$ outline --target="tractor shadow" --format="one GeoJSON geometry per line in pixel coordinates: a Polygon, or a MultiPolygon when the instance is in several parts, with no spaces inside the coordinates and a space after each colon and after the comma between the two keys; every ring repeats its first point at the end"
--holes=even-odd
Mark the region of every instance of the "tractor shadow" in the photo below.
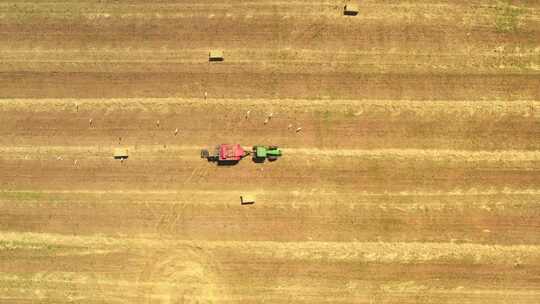
{"type": "Polygon", "coordinates": [[[255,163],[263,163],[265,162],[265,158],[262,158],[252,157],[252,161],[255,163]]]}
{"type": "Polygon", "coordinates": [[[275,161],[278,159],[276,158],[261,158],[253,157],[252,160],[255,163],[265,163],[267,161],[270,163],[275,161]]]}
{"type": "MultiPolygon", "coordinates": [[[[217,165],[220,166],[233,166],[238,164],[240,162],[235,160],[236,161],[216,161],[217,165]]],[[[211,162],[210,160],[209,162],[211,162]]]]}
{"type": "MultiPolygon", "coordinates": [[[[219,166],[227,167],[228,166],[234,166],[238,164],[241,160],[227,160],[223,161],[208,159],[207,161],[210,163],[216,163],[218,167],[219,166]]],[[[253,163],[259,163],[257,164],[268,162],[273,162],[278,159],[276,158],[262,158],[252,157],[251,159],[253,163]]]]}
{"type": "MultiPolygon", "coordinates": [[[[208,162],[214,162],[219,166],[233,166],[237,165],[240,161],[213,161],[209,160],[208,162]]],[[[267,159],[265,158],[257,158],[253,157],[251,159],[253,163],[259,163],[257,164],[264,163],[267,161],[267,159]]],[[[269,159],[268,158],[268,162],[272,162],[273,161],[269,159]]]]}

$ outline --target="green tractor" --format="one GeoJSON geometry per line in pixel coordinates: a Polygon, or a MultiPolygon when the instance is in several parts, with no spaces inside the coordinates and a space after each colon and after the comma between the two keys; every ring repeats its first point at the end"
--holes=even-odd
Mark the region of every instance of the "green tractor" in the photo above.
{"type": "Polygon", "coordinates": [[[269,161],[273,161],[277,160],[281,155],[282,157],[282,151],[276,146],[253,146],[252,153],[251,153],[254,161],[257,162],[264,162],[266,158],[269,161]]]}

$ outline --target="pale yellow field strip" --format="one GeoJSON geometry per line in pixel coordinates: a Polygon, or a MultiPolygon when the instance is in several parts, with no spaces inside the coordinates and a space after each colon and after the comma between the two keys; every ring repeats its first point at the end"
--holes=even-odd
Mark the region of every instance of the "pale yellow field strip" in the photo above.
{"type": "MultiPolygon", "coordinates": [[[[315,189],[312,191],[299,191],[297,190],[289,191],[250,189],[257,194],[278,194],[283,195],[287,194],[300,197],[305,196],[332,196],[338,194],[342,194],[372,197],[413,196],[426,197],[449,196],[486,196],[509,195],[540,195],[540,189],[533,189],[519,190],[505,189],[501,190],[491,189],[480,190],[476,188],[470,189],[458,189],[451,191],[432,191],[434,192],[418,191],[382,192],[380,193],[361,191],[354,192],[332,191],[321,189],[315,189]]],[[[139,190],[135,189],[123,190],[95,190],[78,189],[74,190],[42,190],[38,191],[28,190],[0,190],[0,193],[23,193],[64,194],[94,194],[98,195],[102,194],[119,195],[166,195],[175,194],[198,195],[220,195],[235,194],[243,189],[236,191],[219,190],[221,191],[189,190],[139,190]]]]}
{"type": "MultiPolygon", "coordinates": [[[[303,73],[321,73],[335,71],[346,73],[390,72],[399,69],[402,73],[411,72],[417,73],[438,71],[440,73],[462,73],[466,72],[490,74],[508,71],[533,75],[540,71],[540,48],[515,48],[502,46],[488,49],[469,46],[453,49],[453,53],[433,53],[395,49],[374,51],[338,50],[333,52],[308,49],[245,49],[227,48],[226,57],[227,65],[238,65],[249,64],[251,72],[266,73],[270,72],[289,73],[297,73],[300,68],[303,73]]],[[[0,71],[70,71],[152,71],[200,71],[202,64],[207,65],[207,57],[208,49],[170,50],[158,50],[94,49],[90,52],[69,49],[50,51],[38,49],[34,50],[0,50],[0,57],[3,63],[0,67],[0,71]]]]}
{"type": "Polygon", "coordinates": [[[523,190],[505,189],[501,190],[489,189],[457,189],[450,191],[436,191],[432,192],[424,191],[376,192],[358,191],[353,192],[343,191],[328,191],[324,189],[283,191],[275,190],[266,190],[259,188],[242,188],[235,190],[217,190],[213,191],[191,190],[152,190],[144,191],[136,189],[114,190],[87,190],[83,189],[63,190],[0,190],[0,203],[4,207],[9,207],[11,203],[22,202],[26,204],[35,203],[40,205],[49,204],[79,204],[83,203],[140,205],[150,206],[154,204],[185,205],[196,205],[200,207],[221,206],[235,208],[239,207],[239,196],[247,193],[254,196],[262,208],[289,208],[294,211],[307,207],[334,207],[338,206],[343,210],[355,210],[359,208],[389,212],[416,213],[428,208],[433,212],[443,211],[449,208],[458,210],[465,209],[478,209],[489,212],[515,210],[540,206],[540,189],[527,189],[523,190]],[[394,201],[400,198],[410,199],[408,201],[394,201]]]}
{"type": "MultiPolygon", "coordinates": [[[[540,54],[540,46],[522,47],[504,44],[494,48],[483,46],[469,45],[463,49],[443,50],[434,53],[421,49],[416,49],[404,51],[400,49],[337,49],[333,50],[304,48],[283,47],[269,48],[263,46],[255,49],[250,49],[233,47],[227,48],[227,56],[236,54],[253,55],[258,58],[263,55],[262,61],[266,60],[268,55],[285,57],[281,59],[292,59],[296,58],[305,60],[312,59],[326,59],[325,62],[349,56],[368,56],[395,55],[400,57],[423,56],[434,56],[451,59],[463,56],[496,57],[506,56],[513,57],[528,57],[540,54]],[[331,55],[336,57],[327,58],[331,55]]],[[[39,47],[33,48],[5,48],[0,47],[0,57],[7,62],[16,61],[21,57],[28,58],[31,63],[34,59],[40,62],[68,62],[72,60],[78,62],[77,57],[82,62],[95,62],[91,59],[108,63],[108,59],[116,59],[120,62],[134,60],[144,62],[150,62],[154,60],[165,61],[184,58],[194,58],[199,57],[203,54],[208,56],[208,48],[193,48],[180,50],[164,46],[158,49],[149,47],[131,48],[97,46],[90,49],[79,49],[61,48],[52,50],[39,47]]],[[[206,56],[203,61],[209,61],[206,56]]]]}
{"type": "MultiPolygon", "coordinates": [[[[164,286],[169,287],[175,286],[177,282],[170,282],[165,278],[160,281],[141,281],[113,280],[102,274],[93,274],[56,271],[52,272],[36,272],[25,276],[8,273],[0,273],[0,282],[4,282],[12,286],[4,289],[0,299],[45,299],[45,295],[50,296],[55,294],[55,287],[74,287],[79,285],[87,288],[77,290],[77,296],[71,296],[70,301],[90,299],[96,296],[95,289],[106,289],[99,292],[102,297],[106,291],[112,296],[140,296],[140,292],[132,288],[143,288],[164,286]]],[[[378,288],[386,294],[391,295],[399,295],[416,294],[420,291],[424,294],[441,295],[447,294],[455,296],[472,295],[499,296],[533,296],[540,295],[540,290],[507,289],[501,290],[490,288],[479,289],[468,286],[446,287],[437,286],[409,280],[396,280],[378,284],[378,288]]],[[[352,280],[344,286],[335,287],[307,286],[299,286],[281,277],[277,286],[268,286],[267,289],[284,294],[316,294],[330,291],[341,290],[344,297],[351,296],[366,296],[361,293],[373,291],[373,287],[366,286],[361,280],[352,280]]],[[[220,300],[246,300],[249,295],[234,295],[220,294],[220,300]]],[[[202,288],[201,283],[196,281],[180,283],[186,287],[202,288]]],[[[152,298],[166,300],[170,297],[166,294],[156,295],[152,298]]],[[[222,289],[231,289],[224,286],[212,286],[216,291],[222,289]]],[[[344,301],[343,296],[330,299],[336,301],[344,301]]]]}
{"type": "MultiPolygon", "coordinates": [[[[540,151],[517,150],[501,151],[474,151],[431,149],[340,149],[297,148],[283,148],[283,153],[293,157],[301,155],[319,158],[336,158],[341,157],[360,158],[364,160],[413,161],[425,161],[451,163],[467,163],[482,162],[511,163],[517,167],[521,163],[528,168],[532,169],[540,167],[540,151]]],[[[48,155],[53,156],[60,155],[67,156],[74,154],[89,153],[89,157],[110,156],[116,145],[109,146],[102,145],[98,146],[0,146],[0,159],[9,159],[13,157],[19,159],[31,159],[38,155],[48,155]]],[[[178,153],[178,158],[200,158],[198,151],[204,147],[176,145],[134,145],[124,145],[132,154],[154,154],[151,158],[164,157],[158,153],[178,153]]]]}
{"type": "Polygon", "coordinates": [[[35,249],[44,248],[49,245],[73,247],[73,250],[68,249],[61,251],[67,254],[71,251],[79,251],[81,246],[99,250],[104,250],[108,249],[119,250],[131,248],[150,248],[154,249],[186,246],[186,248],[199,248],[203,250],[231,250],[245,254],[284,260],[337,261],[350,261],[382,263],[400,263],[405,264],[440,261],[449,262],[466,260],[473,264],[495,264],[512,265],[518,261],[524,264],[531,264],[540,262],[540,246],[534,245],[486,245],[467,243],[440,243],[370,242],[283,242],[261,241],[180,241],[164,238],[159,235],[145,235],[139,238],[92,236],[73,236],[45,233],[24,233],[0,232],[0,249],[35,249]]]}
{"type": "Polygon", "coordinates": [[[276,110],[275,116],[279,117],[279,111],[286,111],[295,110],[302,113],[326,110],[333,112],[355,110],[352,114],[359,117],[369,113],[378,113],[396,115],[407,112],[420,116],[450,115],[456,119],[468,118],[476,114],[489,115],[497,117],[513,116],[527,118],[533,117],[540,120],[540,101],[523,100],[519,101],[490,100],[462,101],[374,100],[341,100],[319,99],[315,100],[305,99],[252,99],[178,98],[122,98],[88,99],[63,98],[59,99],[43,98],[45,99],[2,99],[0,103],[0,111],[50,112],[59,111],[75,112],[78,104],[80,110],[109,111],[134,111],[158,113],[175,113],[175,108],[183,106],[206,108],[216,106],[249,110],[256,109],[276,110]]]}
{"type": "Polygon", "coordinates": [[[486,161],[509,162],[518,162],[527,161],[540,162],[540,151],[519,151],[515,150],[507,151],[471,151],[449,150],[415,149],[387,149],[359,150],[345,149],[333,150],[310,148],[306,148],[290,149],[288,148],[283,150],[294,155],[295,153],[316,156],[322,155],[329,157],[359,157],[369,160],[383,160],[387,159],[400,160],[434,161],[449,162],[471,162],[486,161]]]}
{"type": "MultiPolygon", "coordinates": [[[[435,54],[426,50],[417,49],[404,51],[400,49],[344,49],[328,50],[301,48],[259,48],[255,49],[237,48],[227,48],[227,63],[231,55],[235,57],[239,55],[258,58],[265,58],[260,61],[265,61],[275,56],[284,60],[299,61],[323,60],[325,62],[332,62],[350,56],[355,56],[359,58],[386,55],[394,55],[402,58],[418,56],[433,56],[455,60],[464,56],[496,58],[507,57],[521,57],[538,56],[540,52],[540,47],[518,47],[501,45],[501,46],[489,49],[468,45],[462,49],[444,50],[439,51],[435,54]]],[[[59,48],[52,50],[40,48],[4,49],[0,48],[0,56],[4,62],[22,62],[21,57],[28,58],[28,62],[133,62],[185,62],[181,59],[194,59],[204,55],[204,62],[208,61],[208,48],[193,48],[180,50],[164,46],[158,49],[146,48],[94,47],[90,50],[82,49],[65,49],[59,48]]],[[[537,57],[530,59],[540,60],[537,57]]]]}

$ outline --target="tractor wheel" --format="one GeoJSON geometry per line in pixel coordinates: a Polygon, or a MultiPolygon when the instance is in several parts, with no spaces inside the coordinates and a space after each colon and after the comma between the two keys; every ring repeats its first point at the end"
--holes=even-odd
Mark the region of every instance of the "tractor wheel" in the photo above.
{"type": "Polygon", "coordinates": [[[277,160],[277,157],[275,156],[269,156],[267,157],[268,161],[273,161],[277,160]]]}
{"type": "Polygon", "coordinates": [[[201,151],[201,158],[209,158],[209,151],[204,149],[202,150],[201,151]]]}
{"type": "Polygon", "coordinates": [[[268,149],[270,150],[274,150],[278,149],[278,146],[269,146],[268,149]]]}

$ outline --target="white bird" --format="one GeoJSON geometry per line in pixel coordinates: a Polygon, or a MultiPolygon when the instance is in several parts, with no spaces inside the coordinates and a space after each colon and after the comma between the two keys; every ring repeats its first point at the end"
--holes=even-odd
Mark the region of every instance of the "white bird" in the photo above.
{"type": "Polygon", "coordinates": [[[174,135],[176,136],[177,135],[179,131],[177,127],[174,131],[174,135]]]}
{"type": "Polygon", "coordinates": [[[251,110],[248,110],[246,113],[245,118],[248,119],[250,115],[251,110]]]}
{"type": "Polygon", "coordinates": [[[303,128],[299,127],[295,130],[296,133],[297,131],[297,133],[301,131],[302,129],[303,128]]]}
{"type": "Polygon", "coordinates": [[[160,120],[157,120],[156,123],[156,125],[159,129],[160,124],[160,120]]]}
{"type": "Polygon", "coordinates": [[[93,124],[93,120],[91,117],[89,120],[89,125],[92,125],[93,124]]]}

